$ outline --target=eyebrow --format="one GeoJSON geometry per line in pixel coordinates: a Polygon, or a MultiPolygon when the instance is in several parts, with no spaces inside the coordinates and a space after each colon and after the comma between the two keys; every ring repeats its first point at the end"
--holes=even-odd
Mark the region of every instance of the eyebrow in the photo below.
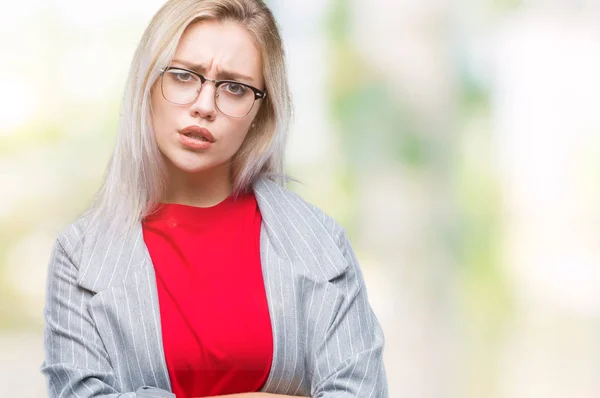
{"type": "MultiPolygon", "coordinates": [[[[217,76],[219,79],[232,80],[247,80],[254,83],[254,79],[252,77],[239,73],[222,69],[217,72],[217,76]]],[[[188,69],[196,71],[200,73],[206,73],[206,66],[202,64],[195,64],[185,61],[173,59],[172,62],[184,65],[188,69]]]]}

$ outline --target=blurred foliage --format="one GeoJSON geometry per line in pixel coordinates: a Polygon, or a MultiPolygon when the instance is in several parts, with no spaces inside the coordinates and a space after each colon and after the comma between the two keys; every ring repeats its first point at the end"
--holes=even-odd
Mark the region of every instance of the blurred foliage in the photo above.
{"type": "Polygon", "coordinates": [[[454,182],[458,208],[457,228],[452,233],[457,239],[459,266],[463,269],[468,297],[467,304],[480,307],[470,309],[474,311],[473,315],[485,318],[479,323],[489,329],[484,332],[494,334],[501,331],[500,325],[506,322],[506,317],[510,312],[510,294],[507,283],[501,269],[500,257],[501,251],[502,194],[499,189],[497,172],[489,161],[493,154],[491,135],[492,131],[490,101],[491,91],[465,70],[458,67],[460,85],[459,112],[461,122],[459,144],[461,148],[453,161],[456,178],[454,182]]]}
{"type": "Polygon", "coordinates": [[[349,171],[354,173],[363,168],[371,166],[376,162],[391,164],[400,162],[409,167],[422,167],[427,161],[427,143],[414,125],[414,120],[406,104],[401,104],[394,98],[389,81],[354,49],[350,39],[350,4],[343,0],[334,0],[327,22],[326,29],[331,39],[331,62],[328,88],[332,117],[338,124],[338,130],[343,137],[341,141],[343,156],[349,171]]]}
{"type": "MultiPolygon", "coordinates": [[[[488,395],[496,391],[493,380],[495,357],[511,315],[511,292],[500,268],[501,218],[502,198],[498,188],[495,171],[490,168],[491,145],[490,138],[491,133],[489,100],[491,93],[471,74],[457,63],[456,76],[458,83],[457,112],[457,125],[447,127],[456,130],[449,135],[431,134],[422,130],[418,119],[410,110],[410,105],[394,97],[385,76],[373,68],[353,47],[351,41],[350,4],[342,0],[334,0],[327,27],[331,42],[332,62],[329,78],[330,86],[327,91],[330,97],[331,113],[338,126],[347,176],[346,180],[354,189],[358,189],[357,174],[368,173],[379,165],[426,172],[437,187],[441,200],[449,203],[450,219],[438,218],[431,227],[443,232],[430,234],[453,255],[453,273],[459,275],[458,294],[466,334],[472,343],[471,361],[464,364],[475,374],[482,378],[479,383],[473,383],[468,395],[474,397],[488,395]],[[472,122],[485,121],[478,129],[469,128],[472,122]],[[449,190],[454,197],[442,197],[449,190]],[[464,152],[475,151],[475,155],[464,152]]],[[[433,249],[437,242],[429,242],[433,249]]]]}

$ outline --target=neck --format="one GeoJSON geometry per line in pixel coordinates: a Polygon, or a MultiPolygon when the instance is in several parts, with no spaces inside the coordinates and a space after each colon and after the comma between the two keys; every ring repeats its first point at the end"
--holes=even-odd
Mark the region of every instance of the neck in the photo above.
{"type": "Polygon", "coordinates": [[[172,203],[188,205],[198,207],[210,207],[219,203],[228,197],[233,192],[233,184],[231,178],[231,167],[228,163],[195,173],[187,172],[179,169],[169,162],[167,162],[168,177],[167,190],[164,203],[172,203]]]}

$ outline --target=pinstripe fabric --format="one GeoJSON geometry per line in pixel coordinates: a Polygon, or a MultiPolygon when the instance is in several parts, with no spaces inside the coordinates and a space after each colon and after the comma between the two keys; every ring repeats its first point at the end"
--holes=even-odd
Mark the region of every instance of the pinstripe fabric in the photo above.
{"type": "MultiPolygon", "coordinates": [[[[253,186],[262,217],[260,252],[273,332],[274,351],[271,369],[262,392],[323,398],[344,397],[387,398],[387,383],[382,357],[384,338],[379,324],[369,304],[360,267],[343,229],[330,217],[292,192],[264,178],[253,186]]],[[[45,359],[40,369],[47,378],[49,397],[173,397],[163,351],[157,292],[153,266],[143,240],[141,223],[127,236],[104,236],[101,230],[83,232],[85,220],[79,219],[62,231],[55,242],[48,270],[45,316],[45,359]]]]}

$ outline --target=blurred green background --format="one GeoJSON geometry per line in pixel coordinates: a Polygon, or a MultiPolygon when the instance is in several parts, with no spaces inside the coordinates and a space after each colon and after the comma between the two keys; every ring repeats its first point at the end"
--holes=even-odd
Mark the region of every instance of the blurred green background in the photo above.
{"type": "MultiPolygon", "coordinates": [[[[337,219],[347,229],[365,274],[369,297],[386,335],[385,357],[391,397],[591,398],[600,396],[600,23],[600,1],[526,1],[512,0],[459,1],[361,0],[270,0],[270,4],[279,21],[285,42],[296,111],[288,149],[288,173],[303,182],[290,187],[337,219]]],[[[38,369],[43,359],[42,336],[46,269],[55,235],[84,210],[98,187],[114,143],[125,79],[138,39],[163,0],[121,1],[34,0],[14,4],[0,15],[0,347],[0,391],[11,397],[45,396],[45,382],[38,369]]]]}

